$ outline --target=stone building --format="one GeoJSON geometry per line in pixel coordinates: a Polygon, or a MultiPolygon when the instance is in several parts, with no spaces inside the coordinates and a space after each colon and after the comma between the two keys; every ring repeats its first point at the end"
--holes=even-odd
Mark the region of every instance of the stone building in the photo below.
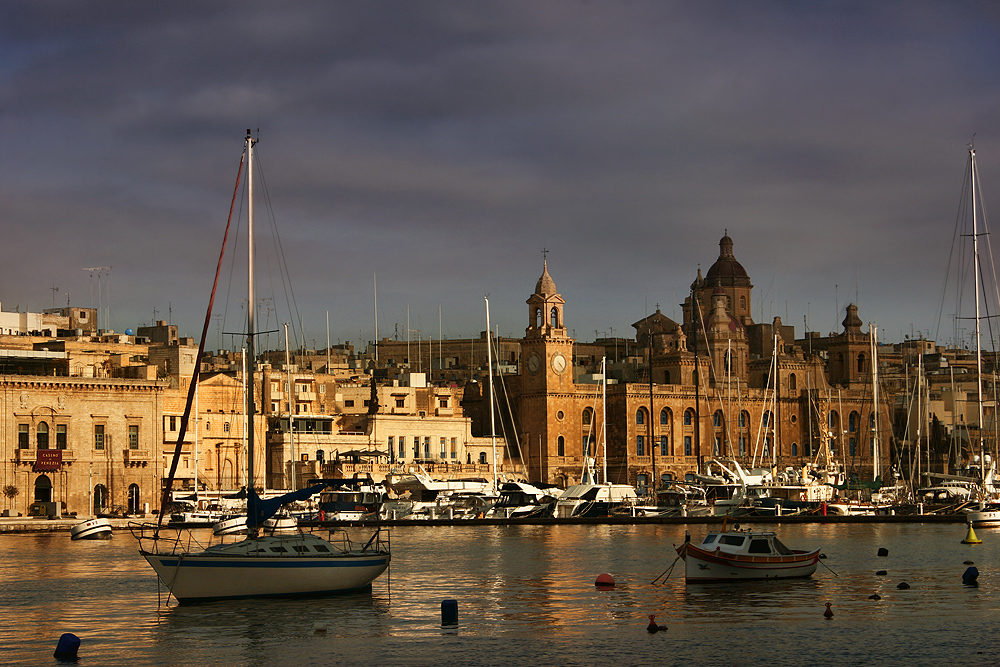
{"type": "Polygon", "coordinates": [[[161,467],[160,444],[162,440],[160,420],[163,386],[155,381],[56,376],[0,375],[0,425],[3,466],[2,472],[3,506],[11,514],[49,514],[53,512],[86,515],[102,512],[139,514],[159,506],[161,467]],[[56,503],[48,507],[38,503],[56,503]]]}
{"type": "Polygon", "coordinates": [[[736,257],[728,233],[720,242],[720,255],[704,277],[699,272],[683,305],[684,321],[677,324],[658,311],[634,324],[637,344],[645,350],[644,369],[634,375],[642,380],[607,384],[605,400],[600,386],[575,382],[573,341],[567,334],[566,301],[557,290],[546,263],[529,299],[528,326],[521,345],[520,376],[506,381],[514,399],[522,459],[531,480],[566,485],[580,481],[587,458],[594,458],[598,469],[607,468],[609,481],[634,484],[641,490],[700,470],[706,458],[735,457],[745,464],[782,469],[820,460],[827,450],[857,476],[870,478],[873,473],[883,474],[889,461],[890,399],[880,400],[877,419],[871,391],[872,367],[863,350],[869,335],[861,331],[856,307],[849,306],[843,333],[826,341],[827,355],[844,363],[828,369],[824,358],[795,345],[794,329],[777,319],[760,325],[751,320],[751,281],[736,257]],[[600,441],[602,414],[606,418],[607,444],[600,441]],[[876,421],[882,425],[877,443],[871,433],[876,421]]]}

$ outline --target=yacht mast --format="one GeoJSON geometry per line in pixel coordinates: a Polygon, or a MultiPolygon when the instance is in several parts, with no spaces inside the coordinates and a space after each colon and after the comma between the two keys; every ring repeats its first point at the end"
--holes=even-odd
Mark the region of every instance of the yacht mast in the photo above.
{"type": "Polygon", "coordinates": [[[880,454],[879,427],[878,413],[879,415],[879,394],[877,344],[877,327],[873,324],[869,324],[870,332],[873,393],[873,442],[872,446],[873,466],[873,480],[878,479],[880,472],[879,464],[880,454]]]}
{"type": "Polygon", "coordinates": [[[977,382],[977,395],[979,434],[980,464],[980,476],[985,480],[985,455],[983,443],[983,431],[984,421],[983,400],[981,334],[981,301],[980,258],[978,248],[978,237],[977,202],[976,198],[977,186],[977,175],[975,149],[970,146],[970,165],[971,195],[973,230],[974,279],[975,283],[975,325],[977,370],[976,374],[977,382]]]}
{"type": "Polygon", "coordinates": [[[493,482],[494,492],[498,491],[496,446],[495,429],[494,406],[494,393],[492,359],[492,349],[490,325],[488,297],[484,297],[486,310],[487,330],[487,340],[488,362],[490,414],[490,430],[492,446],[493,470],[493,482]]]}
{"type": "Polygon", "coordinates": [[[246,137],[248,202],[248,294],[247,317],[247,419],[247,448],[248,490],[254,487],[255,482],[254,469],[254,423],[255,405],[254,396],[255,356],[255,344],[254,340],[255,330],[254,242],[253,155],[253,147],[255,143],[251,136],[251,132],[248,128],[246,137]]]}
{"type": "Polygon", "coordinates": [[[602,483],[608,484],[607,465],[606,427],[606,388],[607,384],[606,373],[606,357],[602,357],[602,431],[601,435],[602,447],[602,483]]]}
{"type": "Polygon", "coordinates": [[[286,487],[294,491],[297,489],[296,471],[296,457],[294,435],[294,412],[293,407],[295,403],[294,385],[292,380],[288,341],[288,323],[284,323],[285,362],[286,378],[286,387],[289,421],[290,465],[290,486],[286,487]]]}

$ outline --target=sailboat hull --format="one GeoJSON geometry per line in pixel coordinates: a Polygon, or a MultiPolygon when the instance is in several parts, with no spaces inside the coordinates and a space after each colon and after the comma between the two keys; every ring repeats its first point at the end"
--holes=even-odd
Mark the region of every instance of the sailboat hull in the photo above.
{"type": "Polygon", "coordinates": [[[391,558],[388,553],[368,555],[342,555],[325,557],[279,556],[232,556],[204,553],[173,556],[141,552],[180,604],[195,602],[250,597],[298,597],[332,595],[368,589],[373,581],[387,569],[391,558]]]}

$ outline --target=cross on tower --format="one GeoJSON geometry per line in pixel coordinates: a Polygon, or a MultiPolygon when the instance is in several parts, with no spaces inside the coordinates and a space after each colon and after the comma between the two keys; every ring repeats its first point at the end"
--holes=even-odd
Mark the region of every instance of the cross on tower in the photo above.
{"type": "Polygon", "coordinates": [[[543,257],[543,262],[547,262],[547,255],[550,251],[543,247],[542,251],[543,257]]]}

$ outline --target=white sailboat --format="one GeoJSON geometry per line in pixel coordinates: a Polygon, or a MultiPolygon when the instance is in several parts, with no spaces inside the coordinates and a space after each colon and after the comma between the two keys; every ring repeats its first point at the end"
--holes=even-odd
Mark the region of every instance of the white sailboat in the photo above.
{"type": "MultiPolygon", "coordinates": [[[[254,487],[253,389],[255,332],[254,321],[253,160],[255,142],[248,130],[245,142],[248,200],[248,300],[247,339],[247,386],[250,393],[247,412],[247,470],[248,536],[240,541],[192,549],[193,540],[168,538],[160,534],[159,525],[133,525],[133,532],[139,540],[140,553],[154,569],[159,579],[180,603],[232,598],[276,596],[315,596],[367,589],[389,566],[391,554],[378,529],[362,547],[352,543],[345,532],[338,531],[344,538],[334,541],[311,533],[274,531],[263,535],[260,528],[284,503],[307,498],[324,485],[295,491],[275,499],[261,500],[254,487]]],[[[190,410],[191,396],[189,392],[188,408],[181,424],[180,443],[190,410]]],[[[166,497],[176,466],[174,461],[166,487],[166,497]]],[[[197,382],[199,363],[195,363],[193,383],[197,382]]],[[[211,312],[210,304],[205,326],[206,333],[211,312]]],[[[204,347],[204,331],[199,359],[204,347]]]]}

